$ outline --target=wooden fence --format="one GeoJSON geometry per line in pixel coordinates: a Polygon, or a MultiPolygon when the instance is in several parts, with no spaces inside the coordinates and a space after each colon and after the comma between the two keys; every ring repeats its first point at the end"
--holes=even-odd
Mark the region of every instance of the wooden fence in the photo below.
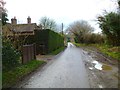
{"type": "Polygon", "coordinates": [[[23,45],[22,52],[23,52],[22,55],[22,64],[24,64],[32,60],[36,59],[36,44],[33,44],[29,45],[23,45]]]}

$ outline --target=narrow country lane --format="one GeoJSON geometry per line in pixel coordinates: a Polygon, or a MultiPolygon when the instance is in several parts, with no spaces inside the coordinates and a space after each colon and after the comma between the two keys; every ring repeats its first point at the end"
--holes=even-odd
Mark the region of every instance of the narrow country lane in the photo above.
{"type": "Polygon", "coordinates": [[[43,69],[39,71],[33,75],[30,79],[25,82],[21,83],[21,85],[19,85],[19,88],[90,88],[89,84],[88,77],[85,67],[82,57],[82,50],[81,50],[73,45],[72,43],[68,43],[68,45],[64,52],[63,52],[59,55],[53,60],[51,61],[46,65],[42,68],[43,69]]]}

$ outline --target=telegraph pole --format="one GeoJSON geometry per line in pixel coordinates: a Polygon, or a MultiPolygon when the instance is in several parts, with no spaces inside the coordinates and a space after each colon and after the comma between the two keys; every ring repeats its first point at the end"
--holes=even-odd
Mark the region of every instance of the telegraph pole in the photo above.
{"type": "Polygon", "coordinates": [[[63,34],[63,22],[62,24],[62,36],[63,34]]]}

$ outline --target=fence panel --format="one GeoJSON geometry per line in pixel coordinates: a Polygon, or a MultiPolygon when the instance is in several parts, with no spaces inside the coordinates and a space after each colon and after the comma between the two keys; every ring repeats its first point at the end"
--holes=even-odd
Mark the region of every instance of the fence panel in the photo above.
{"type": "Polygon", "coordinates": [[[23,45],[23,51],[22,60],[22,64],[24,64],[34,59],[36,59],[36,47],[35,49],[36,45],[34,44],[30,44],[32,45],[23,45]]]}

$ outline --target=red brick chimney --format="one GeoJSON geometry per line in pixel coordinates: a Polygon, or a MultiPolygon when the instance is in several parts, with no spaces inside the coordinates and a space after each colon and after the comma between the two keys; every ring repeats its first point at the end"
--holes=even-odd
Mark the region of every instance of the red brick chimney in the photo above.
{"type": "Polygon", "coordinates": [[[28,24],[31,24],[31,20],[30,16],[28,16],[27,21],[28,24]]]}
{"type": "Polygon", "coordinates": [[[17,20],[15,16],[14,18],[11,19],[11,24],[15,24],[13,25],[17,24],[17,20]]]}

